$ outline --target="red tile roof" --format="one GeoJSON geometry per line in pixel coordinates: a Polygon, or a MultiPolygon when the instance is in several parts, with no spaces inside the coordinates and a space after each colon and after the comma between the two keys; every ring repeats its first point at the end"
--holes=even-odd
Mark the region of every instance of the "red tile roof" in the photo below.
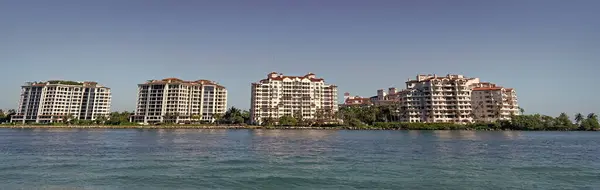
{"type": "Polygon", "coordinates": [[[370,102],[370,98],[356,97],[349,97],[351,98],[347,98],[344,102],[345,105],[355,105],[368,104],[372,103],[370,102]]]}
{"type": "Polygon", "coordinates": [[[501,87],[485,87],[481,88],[473,88],[472,91],[488,91],[492,90],[494,91],[504,89],[501,87]]]}

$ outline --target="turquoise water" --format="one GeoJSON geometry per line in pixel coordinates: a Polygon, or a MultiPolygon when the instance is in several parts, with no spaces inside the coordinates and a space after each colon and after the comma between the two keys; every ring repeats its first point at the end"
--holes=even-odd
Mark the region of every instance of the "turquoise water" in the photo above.
{"type": "Polygon", "coordinates": [[[350,131],[316,130],[133,130],[27,129],[0,129],[0,189],[600,189],[600,132],[499,132],[477,131],[350,131]]]}

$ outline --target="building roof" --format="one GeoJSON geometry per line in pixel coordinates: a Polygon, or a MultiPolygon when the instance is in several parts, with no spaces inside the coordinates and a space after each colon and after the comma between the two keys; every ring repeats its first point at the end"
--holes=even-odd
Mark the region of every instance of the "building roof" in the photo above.
{"type": "Polygon", "coordinates": [[[504,88],[502,87],[483,87],[481,88],[473,88],[472,91],[492,91],[501,90],[504,88]]]}
{"type": "Polygon", "coordinates": [[[54,86],[75,86],[86,87],[103,88],[110,89],[107,87],[102,86],[97,83],[98,82],[90,81],[80,82],[76,81],[58,80],[47,80],[49,81],[41,82],[27,82],[22,86],[24,87],[31,86],[35,87],[54,86]]]}
{"type": "Polygon", "coordinates": [[[305,76],[278,76],[276,77],[271,77],[268,79],[277,80],[282,80],[287,78],[290,79],[308,79],[313,82],[317,82],[324,81],[324,79],[320,78],[309,78],[305,76]]]}
{"type": "MultiPolygon", "coordinates": [[[[276,76],[272,76],[273,74],[277,74],[276,72],[272,72],[271,74],[270,72],[267,79],[275,80],[282,80],[287,78],[290,79],[308,79],[312,81],[313,82],[317,82],[324,81],[324,79],[322,78],[312,78],[316,75],[312,73],[309,73],[303,76],[286,76],[281,74],[276,76]]],[[[263,80],[261,80],[261,82],[265,80],[267,80],[265,79],[263,80]]]]}
{"type": "Polygon", "coordinates": [[[177,83],[189,85],[214,85],[222,88],[226,88],[225,87],[213,81],[202,79],[194,81],[185,81],[181,79],[177,78],[164,78],[166,79],[158,80],[150,80],[143,84],[177,84],[177,83]]]}
{"type": "Polygon", "coordinates": [[[358,96],[354,96],[356,97],[351,97],[347,98],[344,102],[344,105],[356,105],[371,104],[370,98],[366,98],[358,96]]]}
{"type": "Polygon", "coordinates": [[[437,80],[441,80],[445,79],[453,81],[456,80],[471,80],[476,78],[471,78],[465,77],[462,75],[449,74],[445,76],[429,75],[418,75],[416,80],[409,80],[405,83],[425,82],[426,82],[437,79],[437,80]],[[418,77],[428,77],[421,80],[417,80],[420,78],[418,77]]]}

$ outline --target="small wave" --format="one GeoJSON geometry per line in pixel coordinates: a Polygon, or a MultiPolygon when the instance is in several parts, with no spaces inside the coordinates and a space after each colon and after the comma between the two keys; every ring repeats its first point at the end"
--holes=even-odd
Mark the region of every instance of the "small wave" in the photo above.
{"type": "Polygon", "coordinates": [[[562,167],[542,166],[527,166],[525,167],[514,167],[510,169],[515,170],[525,171],[544,172],[573,172],[582,171],[582,169],[581,168],[567,167],[562,167]]]}
{"type": "Polygon", "coordinates": [[[243,164],[259,164],[263,162],[256,160],[238,159],[230,159],[228,160],[224,160],[218,161],[215,163],[224,164],[238,165],[243,164]]]}

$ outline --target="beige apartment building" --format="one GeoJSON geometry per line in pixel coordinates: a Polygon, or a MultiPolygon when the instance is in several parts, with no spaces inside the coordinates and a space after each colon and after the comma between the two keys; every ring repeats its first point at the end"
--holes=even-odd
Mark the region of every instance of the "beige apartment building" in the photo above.
{"type": "Polygon", "coordinates": [[[302,119],[322,119],[320,117],[327,117],[332,116],[338,111],[337,96],[337,86],[329,84],[325,84],[324,79],[318,78],[313,73],[309,73],[303,76],[288,76],[272,72],[264,79],[252,84],[251,91],[251,119],[253,123],[260,124],[266,119],[276,120],[283,116],[292,116],[296,117],[301,116],[302,119]]]}
{"type": "Polygon", "coordinates": [[[137,105],[135,113],[131,118],[132,122],[148,124],[157,123],[188,123],[193,121],[214,122],[214,114],[221,114],[225,113],[227,105],[227,91],[225,87],[220,85],[215,82],[206,80],[189,81],[185,81],[175,78],[168,78],[161,80],[151,80],[138,85],[138,96],[137,105]]]}
{"type": "Polygon", "coordinates": [[[519,114],[519,110],[516,93],[514,89],[501,87],[488,82],[481,82],[479,78],[469,78],[462,75],[457,75],[449,74],[445,76],[429,75],[418,75],[415,80],[408,80],[406,83],[407,88],[397,93],[397,102],[399,106],[400,121],[405,122],[434,122],[457,123],[470,123],[478,121],[485,122],[491,122],[499,119],[504,120],[510,119],[510,116],[519,114]]]}
{"type": "Polygon", "coordinates": [[[511,88],[506,88],[490,83],[478,83],[473,86],[471,100],[472,98],[473,118],[477,121],[490,122],[498,120],[509,120],[511,116],[520,114],[517,99],[516,91],[511,88]]]}
{"type": "Polygon", "coordinates": [[[415,80],[410,80],[406,82],[407,89],[400,92],[399,96],[401,107],[401,121],[406,122],[437,122],[460,123],[468,123],[473,122],[471,104],[471,86],[480,82],[479,78],[468,78],[462,75],[449,75],[444,76],[430,75],[418,75],[415,80]]]}
{"type": "Polygon", "coordinates": [[[32,123],[42,123],[63,122],[71,118],[83,120],[95,120],[99,117],[108,117],[110,113],[111,99],[111,92],[110,88],[99,85],[95,82],[85,82],[63,81],[54,80],[45,82],[29,82],[21,87],[21,92],[17,114],[11,118],[11,122],[32,123]]]}

